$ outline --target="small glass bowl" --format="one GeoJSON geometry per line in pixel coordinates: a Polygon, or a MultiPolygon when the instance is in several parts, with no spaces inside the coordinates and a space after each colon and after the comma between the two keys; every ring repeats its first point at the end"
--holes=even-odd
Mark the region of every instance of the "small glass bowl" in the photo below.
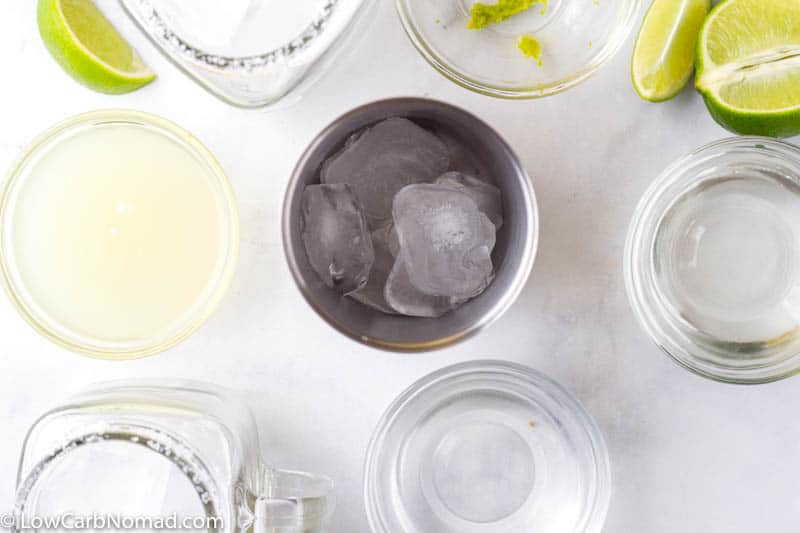
{"type": "MultiPolygon", "coordinates": [[[[217,308],[230,285],[238,258],[239,236],[239,217],[235,196],[223,169],[204,145],[186,130],[158,116],[132,110],[112,109],[89,112],[68,119],[54,126],[35,139],[11,169],[0,193],[0,281],[19,312],[38,332],[53,342],[71,351],[102,359],[134,359],[156,354],[179,344],[202,326],[217,308]],[[49,153],[87,132],[103,133],[103,128],[121,128],[141,129],[166,144],[177,147],[206,177],[219,217],[220,246],[212,273],[193,307],[181,316],[147,337],[127,338],[103,338],[77,329],[52,313],[52,304],[35,295],[31,289],[29,277],[20,265],[15,233],[20,212],[20,198],[38,165],[48,164],[49,153]]],[[[162,170],[154,154],[131,153],[131,157],[150,157],[153,173],[162,170]]],[[[96,148],[98,152],[115,149],[98,142],[96,148]]],[[[79,164],[94,165],[95,159],[87,157],[79,164]]],[[[77,250],[82,243],[74,243],[77,250]]],[[[73,153],[74,159],[82,154],[73,153]]]]}
{"type": "Polygon", "coordinates": [[[527,367],[499,361],[476,361],[445,368],[418,381],[397,398],[382,417],[369,446],[365,471],[365,498],[370,528],[376,533],[520,533],[532,531],[540,533],[600,533],[610,501],[611,477],[607,450],[597,425],[573,396],[550,379],[527,367]]]}
{"type": "Polygon", "coordinates": [[[404,28],[418,51],[433,67],[452,81],[466,88],[489,96],[512,99],[527,99],[552,95],[570,88],[586,80],[615,55],[629,35],[641,7],[641,0],[548,0],[546,4],[535,4],[530,9],[503,22],[478,30],[468,28],[471,7],[477,0],[397,0],[397,6],[404,28]],[[522,34],[534,37],[541,45],[541,62],[525,56],[518,47],[517,41],[522,34]]]}
{"type": "Polygon", "coordinates": [[[800,372],[800,148],[767,138],[745,137],[716,142],[687,155],[668,168],[646,192],[633,217],[625,251],[625,278],[629,299],[638,320],[655,343],[681,365],[705,377],[724,382],[748,384],[774,381],[800,372]]]}

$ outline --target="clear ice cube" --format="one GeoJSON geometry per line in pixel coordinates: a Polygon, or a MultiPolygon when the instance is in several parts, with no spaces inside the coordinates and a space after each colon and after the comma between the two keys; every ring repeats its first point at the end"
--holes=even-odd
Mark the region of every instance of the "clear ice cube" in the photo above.
{"type": "Polygon", "coordinates": [[[322,167],[321,182],[328,184],[346,184],[350,186],[363,206],[368,220],[375,228],[389,221],[392,213],[392,199],[406,185],[432,181],[448,169],[450,156],[447,147],[438,137],[405,118],[389,118],[352,137],[341,152],[328,160],[322,167]]]}
{"type": "Polygon", "coordinates": [[[447,172],[438,178],[434,183],[458,190],[467,194],[474,200],[480,211],[486,215],[492,222],[498,231],[503,225],[503,208],[502,197],[500,189],[477,178],[461,172],[447,172]]]}
{"type": "Polygon", "coordinates": [[[302,236],[308,257],[312,267],[326,285],[344,294],[360,289],[366,284],[374,261],[374,252],[371,239],[363,212],[354,194],[347,185],[309,185],[303,193],[302,220],[303,227],[302,236]]]}
{"type": "Polygon", "coordinates": [[[385,299],[392,308],[399,313],[408,316],[431,318],[437,318],[458,307],[463,301],[451,297],[443,296],[435,296],[423,293],[411,282],[406,266],[405,258],[401,255],[397,259],[385,285],[385,299]]]}
{"type": "Polygon", "coordinates": [[[411,282],[421,291],[429,295],[446,296],[464,300],[477,296],[488,286],[492,279],[493,269],[491,254],[495,244],[496,232],[494,225],[485,214],[481,213],[475,201],[467,194],[449,187],[433,184],[418,184],[405,187],[395,197],[393,204],[393,214],[401,249],[411,282]]]}
{"type": "Polygon", "coordinates": [[[393,223],[388,229],[386,236],[387,245],[392,256],[396,258],[400,252],[400,246],[399,239],[396,228],[393,223]]]}
{"type": "Polygon", "coordinates": [[[449,170],[462,172],[480,178],[484,178],[483,166],[476,156],[474,151],[461,139],[455,134],[446,129],[435,130],[435,133],[445,144],[448,148],[450,159],[449,170]]]}
{"type": "Polygon", "coordinates": [[[390,235],[394,233],[393,226],[388,225],[372,232],[371,236],[374,253],[374,262],[367,283],[360,289],[347,295],[357,301],[372,308],[388,314],[396,314],[394,310],[385,299],[384,290],[389,276],[395,262],[395,257],[390,249],[390,235]]]}

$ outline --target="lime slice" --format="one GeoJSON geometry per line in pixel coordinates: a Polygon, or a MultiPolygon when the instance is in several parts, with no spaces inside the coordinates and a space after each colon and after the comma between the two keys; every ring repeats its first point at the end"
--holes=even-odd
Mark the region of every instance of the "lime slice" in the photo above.
{"type": "Polygon", "coordinates": [[[632,64],[632,76],[635,89],[643,99],[654,102],[665,101],[679,94],[687,84],[692,74],[694,66],[697,36],[710,9],[710,0],[655,0],[646,15],[634,49],[632,64]]]}
{"type": "Polygon", "coordinates": [[[696,85],[702,94],[713,117],[724,127],[737,133],[783,137],[800,134],[800,26],[800,0],[728,0],[715,7],[703,26],[698,42],[697,56],[698,70],[696,85]]]}
{"type": "Polygon", "coordinates": [[[121,94],[135,90],[152,81],[155,77],[137,54],[99,10],[91,0],[39,0],[37,17],[40,34],[48,50],[65,71],[80,83],[100,92],[112,94],[121,94]]]}

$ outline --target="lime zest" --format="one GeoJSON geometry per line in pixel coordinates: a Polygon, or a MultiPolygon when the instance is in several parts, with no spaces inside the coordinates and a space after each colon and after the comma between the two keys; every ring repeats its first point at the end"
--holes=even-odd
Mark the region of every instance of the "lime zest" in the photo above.
{"type": "Polygon", "coordinates": [[[542,47],[540,43],[537,39],[530,35],[525,34],[519,37],[517,43],[518,47],[526,57],[529,57],[537,60],[540,67],[544,64],[541,58],[542,47]]]}
{"type": "Polygon", "coordinates": [[[468,23],[468,29],[481,29],[493,24],[499,23],[528,10],[535,4],[542,3],[544,6],[542,13],[544,14],[547,4],[547,0],[498,0],[497,4],[484,4],[480,2],[476,2],[472,7],[470,13],[471,17],[468,23]]]}

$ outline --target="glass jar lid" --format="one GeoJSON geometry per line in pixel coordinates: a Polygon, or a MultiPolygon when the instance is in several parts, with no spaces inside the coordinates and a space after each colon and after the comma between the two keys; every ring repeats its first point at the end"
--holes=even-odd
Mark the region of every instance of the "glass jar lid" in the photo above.
{"type": "Polygon", "coordinates": [[[559,533],[600,532],[610,500],[610,465],[601,432],[579,403],[562,387],[541,374],[523,366],[495,361],[478,361],[453,366],[424,377],[401,395],[384,414],[371,443],[367,458],[365,486],[366,503],[371,529],[377,533],[444,533],[521,532],[559,533]]]}

